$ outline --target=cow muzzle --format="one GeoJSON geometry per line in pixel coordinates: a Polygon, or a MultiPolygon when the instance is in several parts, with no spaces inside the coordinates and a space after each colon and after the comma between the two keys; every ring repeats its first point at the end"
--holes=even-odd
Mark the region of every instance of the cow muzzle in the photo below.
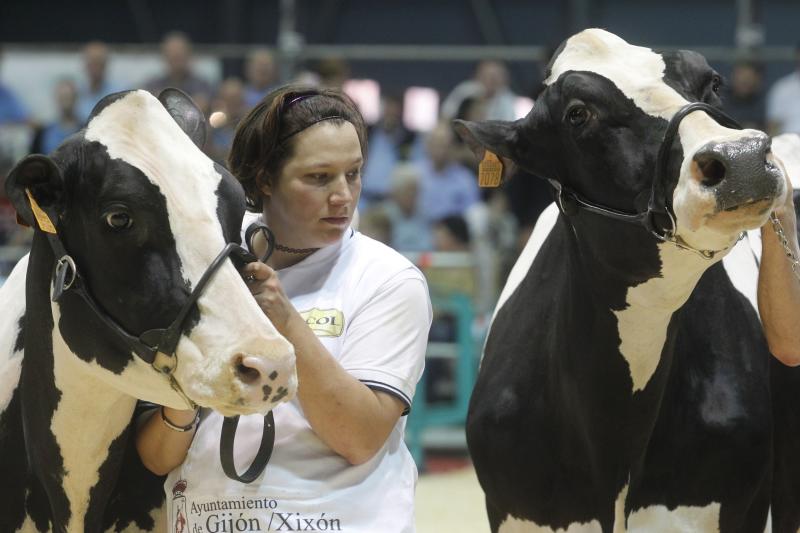
{"type": "Polygon", "coordinates": [[[715,193],[717,211],[734,211],[755,206],[761,211],[769,208],[774,200],[782,194],[783,175],[771,156],[771,141],[766,134],[756,131],[754,135],[726,142],[710,142],[698,149],[693,158],[691,166],[692,178],[705,188],[715,193]]]}

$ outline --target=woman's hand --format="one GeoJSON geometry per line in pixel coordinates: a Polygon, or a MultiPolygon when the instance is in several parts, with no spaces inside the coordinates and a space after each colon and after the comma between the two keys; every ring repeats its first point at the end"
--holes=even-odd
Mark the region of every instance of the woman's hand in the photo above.
{"type": "Polygon", "coordinates": [[[275,327],[281,332],[285,331],[291,319],[297,312],[286,295],[275,271],[266,264],[259,262],[254,262],[245,266],[242,271],[242,275],[247,285],[260,307],[275,327]]]}

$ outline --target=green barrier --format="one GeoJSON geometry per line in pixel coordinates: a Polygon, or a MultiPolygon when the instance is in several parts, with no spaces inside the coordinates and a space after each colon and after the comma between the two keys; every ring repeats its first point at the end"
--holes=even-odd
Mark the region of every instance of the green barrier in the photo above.
{"type": "Polygon", "coordinates": [[[455,293],[445,297],[432,297],[434,315],[444,313],[454,316],[456,325],[456,338],[454,342],[442,343],[437,342],[429,343],[425,361],[435,358],[455,358],[455,393],[453,401],[445,404],[429,405],[426,396],[426,386],[427,378],[425,372],[417,386],[413,403],[406,426],[406,442],[420,472],[424,469],[423,433],[429,428],[439,426],[456,426],[463,432],[471,392],[475,382],[482,340],[474,338],[472,331],[474,319],[473,305],[470,297],[464,294],[455,293]]]}

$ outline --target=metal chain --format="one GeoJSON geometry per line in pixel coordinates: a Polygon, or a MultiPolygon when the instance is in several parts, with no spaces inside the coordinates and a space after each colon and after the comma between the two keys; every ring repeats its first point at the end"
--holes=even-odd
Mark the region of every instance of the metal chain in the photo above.
{"type": "Polygon", "coordinates": [[[791,265],[792,272],[800,281],[800,262],[793,252],[790,246],[782,225],[776,214],[773,212],[770,216],[773,228],[784,250],[785,254],[791,265]]]}

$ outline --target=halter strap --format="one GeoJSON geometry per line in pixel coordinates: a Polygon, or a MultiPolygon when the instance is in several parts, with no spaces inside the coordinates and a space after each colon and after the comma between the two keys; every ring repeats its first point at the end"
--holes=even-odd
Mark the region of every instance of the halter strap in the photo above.
{"type": "MultiPolygon", "coordinates": [[[[723,126],[736,129],[742,129],[741,125],[722,111],[708,104],[701,102],[692,102],[682,107],[671,119],[666,130],[660,146],[647,209],[642,212],[630,213],[598,204],[585,199],[556,180],[548,179],[556,194],[556,202],[561,212],[568,216],[572,216],[580,210],[588,211],[605,217],[624,222],[643,226],[660,241],[669,242],[682,249],[692,251],[707,259],[712,259],[719,253],[728,250],[704,250],[695,248],[684,241],[676,233],[677,228],[674,213],[668,204],[665,191],[665,184],[668,176],[670,151],[677,135],[680,123],[686,116],[695,111],[702,110],[723,126]],[[666,224],[660,224],[659,220],[666,221],[666,224]]],[[[737,241],[743,237],[744,231],[737,241]]]]}

